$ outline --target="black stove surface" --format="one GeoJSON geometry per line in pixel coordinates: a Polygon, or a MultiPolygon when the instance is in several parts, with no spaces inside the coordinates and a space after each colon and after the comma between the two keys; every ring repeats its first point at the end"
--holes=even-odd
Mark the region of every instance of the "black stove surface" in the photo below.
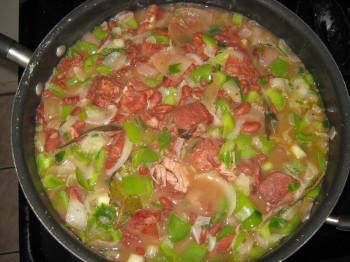
{"type": "MultiPolygon", "coordinates": [[[[21,261],[36,262],[40,261],[45,262],[81,262],[59,244],[44,228],[33,213],[22,192],[20,192],[19,198],[20,255],[21,261]]],[[[86,0],[69,0],[64,1],[50,0],[20,0],[20,19],[19,38],[21,43],[33,51],[50,30],[67,14],[77,6],[86,0]]],[[[337,230],[335,227],[324,224],[320,229],[306,244],[287,260],[287,262],[302,261],[333,261],[335,262],[350,261],[350,233],[337,230]]],[[[334,216],[350,214],[350,180],[348,180],[343,193],[338,203],[333,211],[334,216]]],[[[283,4],[301,16],[299,3],[303,0],[278,0],[283,4]]],[[[349,88],[350,85],[350,62],[348,62],[340,66],[343,76],[349,88]]],[[[350,2],[344,1],[339,1],[344,12],[349,20],[350,16],[350,2]]],[[[303,19],[309,23],[315,15],[312,13],[308,14],[303,13],[303,19]]],[[[340,32],[339,34],[350,35],[349,31],[340,32]]],[[[344,54],[350,55],[350,49],[346,49],[344,54]]]]}

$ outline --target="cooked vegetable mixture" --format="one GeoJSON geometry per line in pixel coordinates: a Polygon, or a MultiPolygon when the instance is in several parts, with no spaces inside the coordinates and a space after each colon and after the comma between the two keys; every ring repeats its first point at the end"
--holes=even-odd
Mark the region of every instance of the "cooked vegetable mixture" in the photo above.
{"type": "Polygon", "coordinates": [[[36,143],[38,171],[45,189],[60,217],[79,239],[109,260],[128,261],[248,261],[257,259],[276,246],[301,223],[308,218],[312,206],[320,191],[320,184],[327,165],[329,126],[321,99],[312,76],[283,40],[241,14],[191,4],[178,4],[167,6],[150,6],[147,10],[125,11],[89,31],[71,48],[60,62],[45,86],[41,103],[37,110],[36,143]],[[102,130],[101,126],[120,127],[102,130]]]}

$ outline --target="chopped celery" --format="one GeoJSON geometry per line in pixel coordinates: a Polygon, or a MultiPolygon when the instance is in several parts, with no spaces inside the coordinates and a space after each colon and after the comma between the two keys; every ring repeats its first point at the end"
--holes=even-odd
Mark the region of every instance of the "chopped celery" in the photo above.
{"type": "Polygon", "coordinates": [[[267,95],[270,99],[272,103],[276,108],[276,109],[280,111],[283,110],[283,109],[285,105],[285,99],[279,90],[273,89],[271,88],[265,91],[267,95]]]}
{"type": "Polygon", "coordinates": [[[318,164],[318,165],[320,169],[320,170],[324,172],[326,170],[327,166],[327,162],[325,157],[324,154],[323,154],[318,150],[317,149],[316,153],[318,164]]]}
{"type": "Polygon", "coordinates": [[[266,252],[266,249],[263,248],[259,246],[254,246],[250,251],[249,258],[250,256],[250,259],[254,260],[258,259],[263,256],[266,252]]]}
{"type": "Polygon", "coordinates": [[[48,83],[47,85],[48,89],[49,89],[55,94],[61,97],[66,96],[67,93],[66,90],[62,89],[61,87],[54,83],[48,83]]]}
{"type": "Polygon", "coordinates": [[[251,103],[258,103],[262,104],[263,102],[263,100],[261,96],[258,92],[254,90],[250,90],[246,96],[245,97],[244,101],[251,103]]]}
{"type": "Polygon", "coordinates": [[[125,131],[127,136],[132,143],[138,144],[142,143],[143,139],[142,138],[142,132],[140,128],[136,126],[133,122],[125,122],[123,125],[125,131]]]}
{"type": "Polygon", "coordinates": [[[214,38],[208,35],[204,34],[203,33],[202,38],[203,42],[207,45],[213,48],[218,44],[217,40],[214,38]]]}
{"type": "Polygon", "coordinates": [[[225,83],[227,79],[227,75],[221,71],[217,71],[215,74],[218,80],[218,82],[220,86],[221,87],[222,87],[224,83],[225,83]]]}
{"type": "Polygon", "coordinates": [[[283,169],[289,174],[293,176],[297,176],[298,175],[305,170],[305,168],[303,164],[299,159],[295,158],[296,159],[293,159],[291,163],[288,163],[283,165],[283,169]]]}
{"type": "Polygon", "coordinates": [[[68,206],[69,200],[69,199],[68,195],[65,190],[60,190],[56,193],[60,204],[61,204],[64,210],[66,211],[68,206]]]}
{"type": "Polygon", "coordinates": [[[73,110],[73,106],[71,105],[62,105],[61,114],[61,118],[62,120],[66,120],[66,119],[70,114],[73,110]]]}
{"type": "Polygon", "coordinates": [[[109,32],[107,31],[102,30],[102,28],[100,27],[95,27],[92,33],[97,39],[101,41],[105,39],[108,36],[109,32]]]}
{"type": "Polygon", "coordinates": [[[137,168],[138,164],[141,163],[143,164],[152,163],[158,160],[159,158],[158,154],[150,149],[146,148],[141,148],[134,153],[133,160],[133,167],[136,168],[137,168]]]}
{"type": "Polygon", "coordinates": [[[234,141],[230,140],[226,140],[226,141],[222,146],[220,149],[219,159],[224,162],[226,168],[229,169],[232,167],[233,160],[232,156],[233,158],[234,144],[235,146],[234,141]]]}
{"type": "Polygon", "coordinates": [[[226,112],[222,114],[222,119],[223,131],[223,135],[225,139],[234,129],[235,125],[235,121],[232,114],[230,112],[226,112]]]}
{"type": "Polygon", "coordinates": [[[209,62],[215,64],[215,65],[217,64],[221,66],[224,66],[225,65],[227,60],[229,56],[230,55],[226,52],[221,52],[219,53],[214,57],[210,58],[209,57],[209,62]]]}
{"type": "Polygon", "coordinates": [[[274,217],[270,220],[269,224],[269,228],[271,232],[282,234],[290,234],[301,222],[301,220],[299,216],[296,215],[289,221],[279,217],[274,217]]]}
{"type": "Polygon", "coordinates": [[[85,165],[86,165],[91,161],[91,157],[90,154],[88,154],[82,151],[78,150],[74,152],[74,154],[78,160],[84,164],[85,165]]]}
{"type": "Polygon", "coordinates": [[[274,141],[270,140],[269,140],[265,137],[259,137],[259,139],[261,143],[261,149],[264,154],[268,155],[272,150],[275,145],[274,141]]]}
{"type": "Polygon", "coordinates": [[[52,165],[53,161],[53,160],[50,154],[42,153],[36,155],[36,161],[38,173],[42,176],[46,173],[47,169],[52,165]]]}
{"type": "Polygon", "coordinates": [[[229,103],[226,100],[222,99],[220,99],[216,101],[215,102],[216,107],[219,107],[221,111],[221,113],[231,112],[229,111],[231,110],[230,107],[229,103]]]}
{"type": "Polygon", "coordinates": [[[294,126],[297,131],[301,131],[307,127],[308,125],[307,121],[303,118],[299,117],[296,113],[293,112],[291,115],[291,119],[294,126]]]}
{"type": "Polygon", "coordinates": [[[233,25],[237,25],[238,26],[242,24],[244,20],[244,16],[241,14],[237,13],[233,13],[232,19],[232,23],[233,25]]]}
{"type": "Polygon", "coordinates": [[[190,232],[192,225],[190,222],[185,221],[177,216],[173,213],[171,213],[169,217],[168,226],[167,224],[167,229],[171,242],[175,243],[179,242],[185,238],[190,232]]]}
{"type": "Polygon", "coordinates": [[[66,85],[69,87],[71,87],[79,83],[79,79],[75,76],[73,77],[66,82],[66,85]]]}
{"type": "Polygon", "coordinates": [[[311,136],[307,136],[300,133],[299,132],[296,136],[296,140],[300,143],[309,143],[313,141],[313,137],[311,136]]]}
{"type": "Polygon", "coordinates": [[[289,63],[280,57],[273,61],[273,62],[269,68],[268,71],[274,75],[275,76],[280,77],[284,76],[287,71],[289,67],[289,63]]]}
{"type": "Polygon", "coordinates": [[[247,235],[247,233],[243,231],[239,231],[239,232],[236,237],[234,241],[233,247],[233,251],[237,251],[237,250],[241,244],[242,244],[247,235]]]}
{"type": "Polygon", "coordinates": [[[54,175],[50,174],[47,174],[42,180],[44,186],[46,190],[51,190],[64,185],[66,183],[61,179],[59,178],[54,175]]]}
{"type": "Polygon", "coordinates": [[[155,88],[159,86],[163,81],[163,77],[160,73],[156,78],[147,78],[146,80],[146,84],[151,87],[155,88]]]}
{"type": "Polygon", "coordinates": [[[92,191],[93,189],[93,188],[90,184],[89,182],[84,176],[82,172],[79,168],[77,168],[75,173],[77,182],[78,182],[80,186],[89,191],[92,191]]]}
{"type": "Polygon", "coordinates": [[[310,86],[310,85],[314,84],[314,80],[312,75],[309,73],[302,76],[302,77],[306,84],[310,86]]]}
{"type": "Polygon", "coordinates": [[[212,65],[208,64],[204,64],[190,73],[190,75],[191,79],[196,83],[194,84],[199,84],[202,78],[208,83],[212,81],[212,65]]]}
{"type": "Polygon", "coordinates": [[[96,71],[101,74],[103,75],[107,75],[111,70],[111,68],[105,65],[99,65],[98,67],[97,65],[96,71]]]}
{"type": "Polygon", "coordinates": [[[93,54],[89,56],[83,63],[83,70],[88,73],[92,73],[92,72],[95,68],[97,59],[99,58],[99,55],[97,54],[93,54]]]}
{"type": "Polygon", "coordinates": [[[185,251],[183,257],[182,255],[182,260],[188,262],[200,262],[204,260],[207,252],[207,246],[205,245],[198,245],[194,243],[191,243],[185,251]]]}
{"type": "Polygon", "coordinates": [[[242,225],[242,229],[247,230],[249,230],[257,227],[261,225],[263,221],[262,215],[259,211],[255,210],[254,210],[252,214],[247,218],[243,221],[242,225]]]}
{"type": "Polygon", "coordinates": [[[175,63],[177,64],[173,64],[169,65],[168,70],[168,74],[175,74],[181,72],[182,64],[180,63],[175,63]]]}
{"type": "Polygon", "coordinates": [[[92,54],[98,50],[98,46],[96,44],[88,42],[82,41],[78,41],[74,46],[69,49],[69,53],[68,56],[70,57],[74,56],[78,54],[80,50],[84,51],[91,55],[92,54]]]}
{"type": "Polygon", "coordinates": [[[138,176],[132,175],[130,176],[126,176],[122,178],[122,184],[123,192],[128,195],[147,196],[151,196],[153,192],[153,187],[151,178],[143,176],[138,176]]]}

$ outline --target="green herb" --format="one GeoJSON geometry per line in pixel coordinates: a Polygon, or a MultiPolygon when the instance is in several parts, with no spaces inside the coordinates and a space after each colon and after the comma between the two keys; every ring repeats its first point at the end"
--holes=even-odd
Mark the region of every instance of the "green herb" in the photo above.
{"type": "Polygon", "coordinates": [[[212,26],[208,32],[208,34],[212,36],[216,35],[220,35],[222,32],[222,27],[220,26],[213,26],[213,28],[212,26]]]}

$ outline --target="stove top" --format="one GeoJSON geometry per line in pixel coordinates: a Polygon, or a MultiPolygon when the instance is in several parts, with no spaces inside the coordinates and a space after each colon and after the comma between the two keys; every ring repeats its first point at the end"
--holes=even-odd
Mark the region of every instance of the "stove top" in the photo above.
{"type": "MultiPolygon", "coordinates": [[[[59,244],[44,228],[33,213],[22,192],[19,192],[19,200],[20,254],[21,261],[35,262],[39,261],[46,262],[59,262],[63,261],[72,262],[81,262],[59,244]]],[[[24,1],[20,1],[20,33],[19,38],[21,43],[30,49],[34,50],[50,30],[67,14],[77,6],[85,1],[83,0],[57,1],[55,0],[28,0],[24,1]]],[[[334,226],[330,226],[325,224],[320,229],[304,246],[288,259],[287,262],[302,261],[336,261],[334,262],[350,261],[350,252],[349,243],[350,237],[349,233],[337,230],[334,226]]],[[[306,22],[311,23],[315,21],[316,14],[309,10],[302,9],[301,2],[306,2],[309,0],[278,0],[283,4],[303,18],[306,22]]],[[[348,180],[342,195],[332,214],[336,216],[350,214],[350,180],[348,180]]],[[[350,86],[350,48],[344,50],[347,60],[340,67],[343,75],[348,87],[350,86]]],[[[350,19],[350,3],[343,3],[346,1],[341,1],[341,7],[345,15],[350,19]]],[[[349,32],[339,31],[339,27],[337,33],[341,36],[350,36],[349,32]]],[[[313,29],[317,29],[314,24],[312,24],[313,29]]],[[[328,45],[326,46],[330,48],[335,48],[328,45]]]]}

